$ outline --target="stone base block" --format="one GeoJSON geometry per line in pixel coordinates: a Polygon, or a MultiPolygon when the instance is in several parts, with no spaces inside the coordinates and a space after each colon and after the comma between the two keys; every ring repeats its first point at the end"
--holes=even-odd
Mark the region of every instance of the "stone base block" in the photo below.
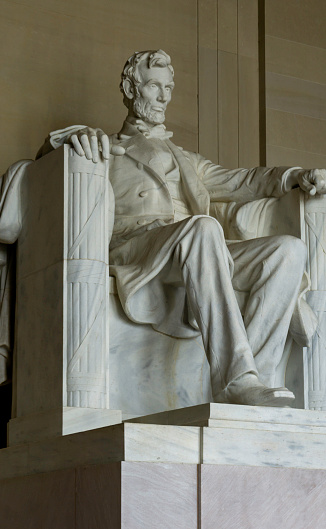
{"type": "Polygon", "coordinates": [[[143,423],[129,422],[40,441],[27,443],[0,450],[0,529],[38,528],[43,529],[108,529],[262,529],[308,529],[323,529],[326,525],[326,418],[322,412],[306,412],[301,410],[257,408],[214,404],[174,411],[156,418],[156,425],[153,417],[143,417],[143,423]]]}
{"type": "Polygon", "coordinates": [[[0,481],[0,516],[2,529],[42,528],[47,529],[109,529],[222,529],[274,529],[278,527],[285,529],[321,529],[325,527],[326,513],[326,470],[315,470],[243,467],[237,466],[134,462],[117,462],[32,475],[0,481]]]}
{"type": "MultiPolygon", "coordinates": [[[[121,461],[196,464],[206,464],[318,469],[326,470],[326,418],[324,412],[318,412],[277,408],[271,409],[258,407],[238,406],[223,404],[208,404],[181,410],[177,410],[105,427],[63,436],[57,433],[51,438],[14,445],[0,451],[0,479],[41,472],[46,472],[85,465],[102,464],[121,461]]],[[[20,438],[18,427],[16,440],[20,438]]]]}
{"type": "Polygon", "coordinates": [[[150,415],[140,418],[130,420],[129,423],[155,424],[200,427],[201,435],[200,461],[207,464],[291,467],[326,469],[326,413],[321,411],[302,410],[287,408],[273,408],[209,403],[196,406],[150,415]]]}

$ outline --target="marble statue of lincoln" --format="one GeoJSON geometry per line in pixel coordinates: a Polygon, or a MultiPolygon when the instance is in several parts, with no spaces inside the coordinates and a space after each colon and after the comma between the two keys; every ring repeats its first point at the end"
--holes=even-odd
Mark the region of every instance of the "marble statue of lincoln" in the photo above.
{"type": "Polygon", "coordinates": [[[220,223],[209,214],[210,201],[248,202],[263,197],[280,197],[297,185],[310,194],[326,192],[325,173],[322,169],[308,171],[297,168],[261,168],[228,170],[194,153],[185,151],[171,141],[172,134],[164,126],[165,112],[174,88],[174,74],[169,55],[161,50],[135,53],[127,62],[123,70],[120,87],[128,114],[119,133],[108,136],[100,129],[81,126],[75,126],[52,133],[38,156],[65,143],[72,144],[78,155],[97,161],[100,156],[110,160],[110,179],[115,201],[115,216],[110,249],[110,273],[116,277],[119,298],[126,314],[132,322],[151,324],[155,330],[177,337],[190,337],[201,333],[210,369],[213,401],[250,405],[285,406],[291,404],[295,396],[287,388],[274,388],[275,371],[281,359],[287,335],[291,327],[306,259],[306,249],[303,241],[291,236],[275,236],[243,241],[226,241],[220,223]],[[249,292],[249,297],[242,315],[233,289],[249,292]]]}

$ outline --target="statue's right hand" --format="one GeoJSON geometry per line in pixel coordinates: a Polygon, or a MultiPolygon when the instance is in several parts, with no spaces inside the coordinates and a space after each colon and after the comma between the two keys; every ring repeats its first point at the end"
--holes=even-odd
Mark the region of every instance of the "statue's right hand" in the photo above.
{"type": "Polygon", "coordinates": [[[77,154],[81,156],[86,156],[87,160],[92,160],[96,164],[99,160],[99,152],[102,152],[102,156],[104,159],[108,159],[110,154],[117,155],[122,155],[126,152],[123,147],[116,145],[110,145],[108,136],[102,129],[98,128],[85,127],[74,133],[68,138],[68,142],[72,144],[77,154]]]}

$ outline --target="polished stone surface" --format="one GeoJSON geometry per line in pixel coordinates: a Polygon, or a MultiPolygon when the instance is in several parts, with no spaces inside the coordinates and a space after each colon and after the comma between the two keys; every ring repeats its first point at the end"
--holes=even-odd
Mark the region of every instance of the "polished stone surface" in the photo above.
{"type": "Polygon", "coordinates": [[[325,507],[325,490],[326,474],[325,470],[279,469],[270,468],[217,466],[203,464],[200,469],[201,492],[200,529],[216,529],[216,527],[238,529],[274,529],[278,527],[285,529],[322,529],[325,525],[326,516],[325,507]]]}
{"type": "Polygon", "coordinates": [[[269,425],[269,429],[278,428],[307,432],[317,430],[321,433],[326,433],[326,414],[322,411],[301,410],[292,408],[275,408],[234,405],[214,403],[205,403],[205,404],[153,414],[137,418],[131,419],[127,422],[134,423],[172,425],[217,427],[222,426],[227,422],[235,428],[239,427],[250,428],[253,423],[258,431],[265,425],[269,425]]]}
{"type": "Polygon", "coordinates": [[[121,409],[123,414],[123,419],[138,416],[153,412],[189,406],[195,403],[199,404],[212,400],[209,372],[209,367],[204,350],[201,337],[191,339],[173,338],[164,334],[154,331],[150,325],[141,325],[130,322],[123,311],[117,295],[110,293],[110,356],[109,360],[110,376],[110,403],[112,408],[121,409]]]}
{"type": "Polygon", "coordinates": [[[197,466],[193,464],[184,464],[180,465],[159,463],[124,463],[122,465],[122,527],[127,529],[197,529],[197,466]]]}
{"type": "Polygon", "coordinates": [[[134,462],[118,462],[87,466],[83,465],[71,469],[0,480],[0,500],[1,528],[6,529],[36,528],[85,529],[207,529],[225,528],[230,527],[230,519],[235,529],[274,529],[276,525],[286,529],[323,529],[325,521],[325,492],[326,470],[317,470],[219,465],[134,462]]]}
{"type": "Polygon", "coordinates": [[[143,423],[161,424],[188,425],[201,427],[202,442],[200,459],[203,463],[223,465],[236,465],[311,468],[319,468],[326,469],[324,454],[326,447],[326,417],[324,412],[315,412],[307,410],[298,410],[287,408],[280,408],[270,409],[262,407],[236,406],[211,403],[199,406],[166,412],[132,420],[133,424],[139,421],[143,423]]]}

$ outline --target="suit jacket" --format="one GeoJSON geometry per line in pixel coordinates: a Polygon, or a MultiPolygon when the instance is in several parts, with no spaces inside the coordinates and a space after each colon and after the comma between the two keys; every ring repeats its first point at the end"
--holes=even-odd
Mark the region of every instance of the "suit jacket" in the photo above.
{"type": "MultiPolygon", "coordinates": [[[[115,219],[111,244],[111,249],[132,237],[159,226],[174,223],[173,203],[165,177],[163,166],[157,153],[159,142],[145,138],[132,123],[125,121],[120,133],[112,135],[110,139],[111,143],[124,147],[126,151],[124,156],[111,156],[110,167],[110,177],[115,199],[115,219]]],[[[265,197],[278,197],[286,192],[286,177],[291,169],[282,167],[272,168],[237,169],[229,170],[213,163],[198,154],[188,152],[175,145],[169,140],[164,140],[179,165],[182,189],[192,215],[209,215],[210,203],[218,201],[225,202],[246,202],[265,197]]]]}

